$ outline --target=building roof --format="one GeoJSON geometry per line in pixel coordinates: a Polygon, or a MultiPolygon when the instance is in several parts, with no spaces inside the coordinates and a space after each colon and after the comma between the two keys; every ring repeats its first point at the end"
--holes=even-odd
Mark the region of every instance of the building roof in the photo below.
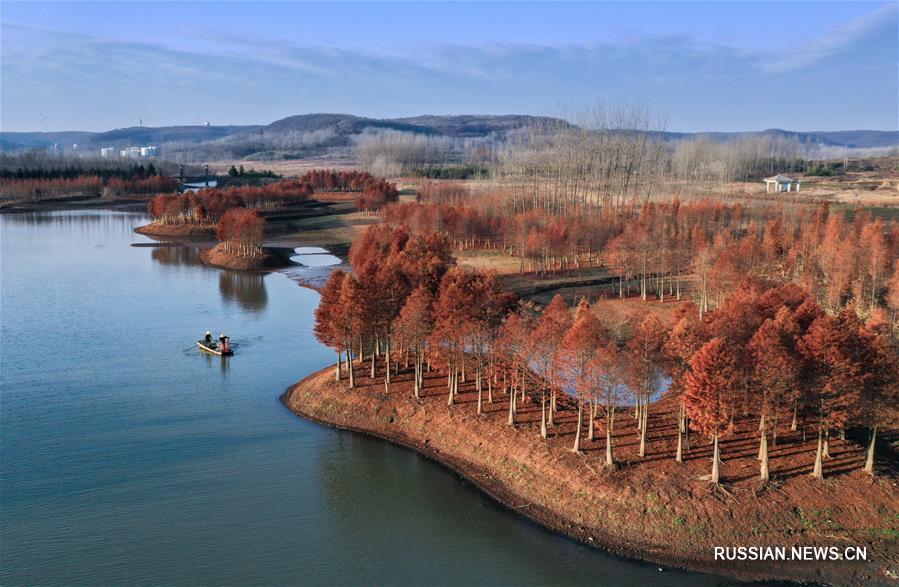
{"type": "Polygon", "coordinates": [[[789,177],[782,174],[778,174],[778,175],[763,179],[766,182],[789,183],[796,181],[795,179],[789,177]]]}

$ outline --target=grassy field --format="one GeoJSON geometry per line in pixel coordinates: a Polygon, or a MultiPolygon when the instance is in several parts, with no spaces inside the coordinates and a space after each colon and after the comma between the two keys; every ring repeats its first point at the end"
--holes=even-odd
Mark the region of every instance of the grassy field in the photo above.
{"type": "Polygon", "coordinates": [[[331,209],[334,213],[318,216],[294,220],[290,222],[289,230],[283,234],[273,237],[270,242],[274,245],[279,245],[301,246],[305,245],[326,247],[333,254],[345,258],[354,239],[363,229],[380,222],[380,216],[368,213],[356,212],[355,207],[351,202],[332,205],[331,209]]]}

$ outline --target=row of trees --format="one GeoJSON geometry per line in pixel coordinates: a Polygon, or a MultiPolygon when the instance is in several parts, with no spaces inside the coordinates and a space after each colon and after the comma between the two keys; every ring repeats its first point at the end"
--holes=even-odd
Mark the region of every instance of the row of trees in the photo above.
{"type": "Polygon", "coordinates": [[[157,175],[137,175],[127,178],[115,176],[105,178],[99,175],[79,175],[72,177],[62,177],[46,179],[26,179],[18,178],[0,179],[0,197],[31,200],[40,200],[46,198],[75,195],[100,195],[108,192],[117,195],[163,193],[177,192],[179,185],[177,178],[157,175]]]}
{"type": "Polygon", "coordinates": [[[220,189],[208,189],[182,194],[159,194],[150,201],[148,209],[155,222],[163,224],[188,225],[215,225],[229,209],[238,208],[269,209],[306,202],[312,194],[312,187],[308,183],[301,180],[283,180],[261,186],[244,186],[220,189]]]}
{"type": "Polygon", "coordinates": [[[126,180],[149,177],[157,175],[175,175],[178,171],[178,164],[164,161],[151,162],[146,164],[127,159],[111,158],[93,158],[69,155],[65,156],[38,151],[14,154],[0,153],[0,179],[73,179],[83,176],[97,176],[105,180],[116,178],[126,180]]]}
{"type": "Polygon", "coordinates": [[[394,183],[389,182],[383,178],[374,177],[369,172],[351,171],[342,171],[322,169],[309,170],[299,180],[307,183],[319,192],[356,192],[355,203],[358,210],[368,212],[377,210],[389,203],[397,201],[399,193],[394,183]]]}
{"type": "Polygon", "coordinates": [[[325,169],[315,169],[309,171],[302,176],[299,180],[311,185],[316,191],[323,192],[361,192],[368,183],[375,181],[375,177],[369,173],[354,170],[348,171],[341,171],[325,169]]]}

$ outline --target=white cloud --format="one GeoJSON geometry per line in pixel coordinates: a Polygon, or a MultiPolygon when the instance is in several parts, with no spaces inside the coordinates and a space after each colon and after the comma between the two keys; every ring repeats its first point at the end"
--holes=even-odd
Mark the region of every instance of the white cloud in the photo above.
{"type": "MultiPolygon", "coordinates": [[[[897,4],[891,2],[867,14],[858,17],[798,49],[764,64],[761,69],[767,73],[783,73],[807,67],[844,52],[883,31],[889,31],[895,38],[897,26],[897,4]]],[[[780,23],[769,33],[789,35],[792,28],[802,26],[801,22],[780,23]]]]}

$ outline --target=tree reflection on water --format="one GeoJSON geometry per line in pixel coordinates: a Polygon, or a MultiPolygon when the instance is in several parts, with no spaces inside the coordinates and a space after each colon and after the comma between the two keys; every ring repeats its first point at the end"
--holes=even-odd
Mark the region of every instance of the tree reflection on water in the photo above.
{"type": "Polygon", "coordinates": [[[236,302],[243,309],[250,312],[259,312],[265,309],[268,299],[264,282],[265,275],[261,273],[252,273],[232,271],[222,271],[219,280],[219,289],[223,300],[227,302],[236,302]]]}
{"type": "Polygon", "coordinates": [[[257,273],[223,270],[208,268],[200,259],[200,249],[196,247],[182,246],[159,246],[152,249],[151,255],[153,260],[161,265],[168,267],[198,266],[219,272],[219,290],[223,300],[228,303],[237,303],[242,309],[255,313],[265,310],[268,300],[264,280],[265,274],[257,273]]]}
{"type": "Polygon", "coordinates": [[[162,265],[171,266],[191,266],[202,265],[199,256],[199,249],[194,247],[170,246],[161,246],[152,248],[151,258],[162,265]]]}

